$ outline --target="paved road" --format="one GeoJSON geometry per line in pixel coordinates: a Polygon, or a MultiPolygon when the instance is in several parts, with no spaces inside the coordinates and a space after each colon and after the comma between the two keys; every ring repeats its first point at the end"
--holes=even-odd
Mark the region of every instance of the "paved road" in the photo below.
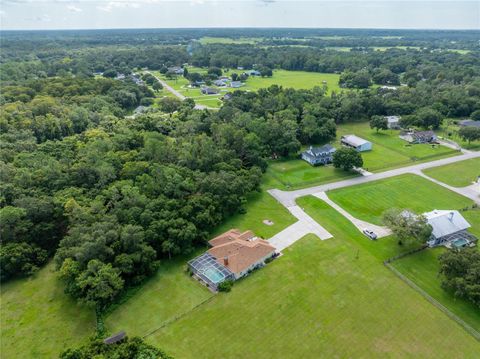
{"type": "Polygon", "coordinates": [[[368,229],[371,230],[377,234],[378,238],[386,237],[392,234],[391,230],[389,228],[380,226],[358,219],[354,217],[349,213],[330,199],[325,192],[315,193],[314,196],[324,201],[350,221],[362,234],[364,229],[368,229]]]}
{"type": "MultiPolygon", "coordinates": [[[[356,177],[351,179],[336,182],[308,188],[292,191],[284,191],[276,189],[268,190],[269,193],[287,208],[296,205],[295,201],[297,198],[317,193],[364,183],[396,176],[408,173],[417,173],[420,171],[427,168],[436,167],[468,159],[480,157],[480,152],[469,152],[456,156],[409,166],[373,174],[369,176],[356,177]]],[[[478,193],[475,197],[470,191],[465,191],[468,197],[479,203],[478,193]]]]}
{"type": "Polygon", "coordinates": [[[281,251],[294,243],[306,235],[312,233],[318,236],[322,240],[324,240],[333,237],[330,233],[306,213],[298,206],[290,206],[288,209],[292,215],[296,217],[298,221],[277,234],[268,241],[279,251],[281,251]]]}
{"type": "MultiPolygon", "coordinates": [[[[182,94],[169,85],[163,80],[152,73],[148,71],[146,72],[150,74],[153,76],[161,83],[164,88],[165,89],[170,92],[182,101],[186,99],[187,97],[182,94]]],[[[200,110],[206,109],[213,110],[219,110],[216,108],[214,108],[203,105],[197,105],[199,104],[195,105],[195,109],[200,110]]]]}

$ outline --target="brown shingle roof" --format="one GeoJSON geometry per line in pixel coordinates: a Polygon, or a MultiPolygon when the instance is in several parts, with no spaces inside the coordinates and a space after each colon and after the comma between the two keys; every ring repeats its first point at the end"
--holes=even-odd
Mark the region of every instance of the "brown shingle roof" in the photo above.
{"type": "Polygon", "coordinates": [[[215,245],[207,251],[216,258],[217,262],[225,266],[234,273],[239,273],[248,268],[276,250],[275,248],[266,241],[260,239],[256,239],[252,231],[248,231],[241,234],[236,234],[235,230],[231,230],[222,235],[213,239],[208,243],[220,243],[215,245]],[[237,238],[231,238],[236,236],[237,238]]]}
{"type": "Polygon", "coordinates": [[[220,245],[226,243],[230,242],[238,238],[241,234],[241,232],[237,229],[232,229],[212,239],[208,242],[212,247],[220,245]]]}

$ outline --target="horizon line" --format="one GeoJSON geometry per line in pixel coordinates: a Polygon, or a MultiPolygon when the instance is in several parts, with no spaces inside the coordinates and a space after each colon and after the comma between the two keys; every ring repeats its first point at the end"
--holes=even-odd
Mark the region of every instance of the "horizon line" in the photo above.
{"type": "Polygon", "coordinates": [[[0,28],[0,32],[17,31],[27,32],[28,31],[40,32],[55,31],[85,31],[106,30],[104,31],[113,30],[190,30],[199,29],[203,30],[214,29],[272,29],[279,29],[304,30],[308,29],[313,30],[384,30],[407,31],[475,31],[480,32],[480,28],[420,28],[401,28],[379,27],[284,27],[280,26],[276,27],[266,26],[249,26],[245,27],[239,26],[231,27],[219,26],[197,27],[199,26],[191,27],[183,27],[118,27],[104,28],[100,27],[96,28],[62,28],[40,29],[32,29],[18,28],[6,29],[0,28]]]}

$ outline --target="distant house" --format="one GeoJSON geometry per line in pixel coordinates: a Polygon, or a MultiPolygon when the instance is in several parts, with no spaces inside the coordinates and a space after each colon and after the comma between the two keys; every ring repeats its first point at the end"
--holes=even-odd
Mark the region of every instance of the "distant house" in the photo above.
{"type": "Polygon", "coordinates": [[[412,130],[414,131],[407,131],[402,133],[399,137],[404,140],[412,144],[416,144],[435,143],[437,142],[437,138],[436,134],[432,131],[431,130],[425,131],[418,131],[412,130]]]}
{"type": "Polygon", "coordinates": [[[218,94],[219,91],[217,89],[210,87],[205,87],[201,88],[202,95],[203,94],[207,95],[214,94],[218,94]]]}
{"type": "Polygon", "coordinates": [[[399,129],[401,128],[400,123],[400,116],[386,116],[388,127],[390,129],[399,129]]]}
{"type": "Polygon", "coordinates": [[[464,127],[480,127],[480,121],[468,120],[463,120],[459,122],[459,126],[464,127]]]}
{"type": "Polygon", "coordinates": [[[381,86],[380,89],[383,90],[388,90],[395,91],[397,90],[397,86],[391,86],[383,85],[385,86],[381,86]]]}
{"type": "Polygon", "coordinates": [[[372,150],[372,143],[357,136],[353,135],[346,135],[341,137],[341,143],[345,146],[350,147],[355,149],[359,152],[362,152],[372,150]]]}
{"type": "Polygon", "coordinates": [[[117,80],[123,80],[127,77],[125,75],[120,73],[121,74],[116,74],[118,75],[114,78],[117,80]]]}
{"type": "Polygon", "coordinates": [[[311,146],[308,150],[301,153],[301,158],[309,163],[314,166],[319,165],[324,165],[332,162],[333,158],[333,155],[336,150],[335,148],[328,144],[321,147],[317,147],[315,148],[311,146]]]}
{"type": "Polygon", "coordinates": [[[134,110],[134,114],[138,115],[144,113],[147,109],[147,107],[143,106],[139,105],[141,106],[136,107],[134,110]]]}
{"type": "Polygon", "coordinates": [[[211,247],[208,251],[188,262],[189,267],[195,277],[203,282],[210,288],[217,290],[220,283],[226,280],[236,280],[247,275],[254,269],[263,266],[266,260],[275,255],[275,248],[266,241],[258,238],[251,231],[241,232],[237,229],[232,229],[209,241],[211,247]]]}
{"type": "Polygon", "coordinates": [[[232,94],[230,93],[226,93],[222,98],[222,100],[227,101],[231,99],[232,98],[232,94]]]}
{"type": "Polygon", "coordinates": [[[230,83],[230,87],[233,88],[239,88],[244,84],[240,81],[231,81],[230,83]]]}
{"type": "Polygon", "coordinates": [[[181,67],[178,66],[168,67],[168,72],[173,73],[179,75],[183,75],[184,73],[184,69],[181,67]]]}
{"type": "Polygon", "coordinates": [[[205,82],[201,80],[199,81],[195,81],[190,83],[190,86],[193,87],[199,87],[205,85],[205,82]]]}
{"type": "Polygon", "coordinates": [[[227,80],[219,79],[213,82],[214,85],[219,87],[223,87],[227,86],[227,80]]]}
{"type": "Polygon", "coordinates": [[[256,70],[250,70],[252,71],[248,71],[247,74],[250,76],[261,76],[261,72],[260,72],[256,70]]]}
{"type": "Polygon", "coordinates": [[[477,240],[473,235],[466,231],[471,226],[457,210],[435,210],[423,214],[432,228],[432,232],[430,240],[426,243],[431,247],[442,245],[453,248],[459,248],[467,246],[472,246],[477,240]]]}

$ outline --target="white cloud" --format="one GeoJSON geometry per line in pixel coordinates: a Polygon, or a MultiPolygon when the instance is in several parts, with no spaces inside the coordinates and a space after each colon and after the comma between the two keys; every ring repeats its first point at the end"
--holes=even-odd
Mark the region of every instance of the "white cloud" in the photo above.
{"type": "Polygon", "coordinates": [[[140,4],[135,2],[119,1],[110,1],[104,5],[98,6],[96,8],[102,11],[109,12],[116,8],[139,8],[140,4]]]}
{"type": "Polygon", "coordinates": [[[47,23],[52,21],[51,17],[49,15],[45,14],[37,16],[26,18],[25,19],[25,20],[35,22],[47,23]]]}
{"type": "Polygon", "coordinates": [[[80,8],[72,4],[70,5],[68,5],[67,8],[70,12],[80,12],[84,11],[80,8]]]}

